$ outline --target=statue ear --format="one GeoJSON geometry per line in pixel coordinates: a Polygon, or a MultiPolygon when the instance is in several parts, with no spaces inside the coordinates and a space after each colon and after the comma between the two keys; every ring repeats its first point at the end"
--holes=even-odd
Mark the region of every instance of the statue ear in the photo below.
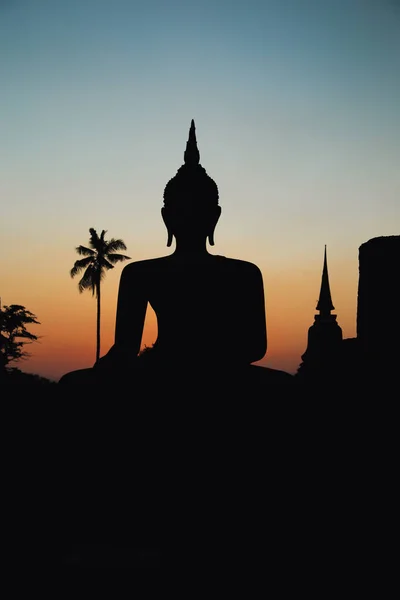
{"type": "Polygon", "coordinates": [[[208,235],[208,239],[211,246],[214,246],[215,243],[214,238],[214,231],[221,214],[221,207],[218,205],[216,208],[214,217],[212,225],[210,231],[208,235]]]}
{"type": "Polygon", "coordinates": [[[168,234],[167,243],[167,247],[168,247],[172,246],[173,234],[170,228],[169,220],[168,215],[168,211],[164,208],[166,207],[162,207],[161,212],[164,223],[167,229],[168,234]]]}
{"type": "Polygon", "coordinates": [[[166,207],[162,207],[161,209],[161,213],[162,217],[164,223],[168,230],[168,219],[167,212],[165,208],[166,207]]]}

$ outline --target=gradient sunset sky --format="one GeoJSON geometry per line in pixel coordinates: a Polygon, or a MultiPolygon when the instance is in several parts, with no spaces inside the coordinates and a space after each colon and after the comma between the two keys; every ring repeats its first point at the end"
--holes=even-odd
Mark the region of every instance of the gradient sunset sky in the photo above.
{"type": "MultiPolygon", "coordinates": [[[[96,301],[89,292],[79,294],[76,280],[68,274],[78,256],[74,247],[88,244],[90,227],[107,230],[107,238],[123,238],[132,261],[170,254],[160,212],[165,184],[181,166],[191,119],[195,120],[201,163],[219,187],[222,214],[210,252],[256,262],[264,276],[269,349],[261,364],[295,373],[307,344],[307,328],[314,322],[326,243],[333,304],[345,337],[355,337],[359,245],[375,236],[400,234],[400,3],[396,0],[185,0],[0,0],[0,294],[2,305],[21,304],[37,315],[41,325],[29,328],[42,339],[29,347],[33,357],[17,365],[23,370],[56,379],[69,370],[93,365],[95,358],[96,301]]],[[[107,274],[102,290],[102,355],[112,346],[118,286],[122,265],[107,274]]],[[[154,314],[148,310],[143,344],[151,345],[157,335],[154,314]]]]}

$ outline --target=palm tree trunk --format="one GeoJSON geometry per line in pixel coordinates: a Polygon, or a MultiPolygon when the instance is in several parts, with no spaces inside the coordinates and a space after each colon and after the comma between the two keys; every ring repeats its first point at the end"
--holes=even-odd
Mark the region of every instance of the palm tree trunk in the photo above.
{"type": "Polygon", "coordinates": [[[97,314],[96,335],[96,363],[97,363],[100,357],[100,279],[96,284],[97,307],[97,314]]]}

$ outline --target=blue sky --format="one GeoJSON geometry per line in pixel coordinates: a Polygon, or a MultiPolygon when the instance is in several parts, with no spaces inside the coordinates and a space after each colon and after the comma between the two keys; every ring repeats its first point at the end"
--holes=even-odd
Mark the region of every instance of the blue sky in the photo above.
{"type": "MultiPolygon", "coordinates": [[[[5,303],[24,303],[32,310],[47,312],[39,297],[20,292],[24,277],[31,290],[30,274],[35,267],[38,287],[50,298],[50,279],[55,276],[54,297],[75,286],[68,279],[69,264],[75,260],[73,247],[87,241],[89,227],[109,230],[110,236],[123,238],[133,259],[164,255],[166,235],[160,216],[163,188],[181,164],[191,118],[195,118],[201,162],[219,186],[222,215],[216,234],[216,252],[259,263],[268,285],[282,285],[282,309],[289,319],[291,301],[299,295],[298,273],[306,274],[302,329],[311,324],[318,294],[324,247],[327,243],[332,294],[349,336],[354,334],[358,246],[371,237],[400,233],[400,4],[395,0],[293,0],[176,2],[111,0],[0,0],[0,200],[3,218],[0,223],[0,272],[5,303]],[[27,246],[32,262],[21,259],[27,246]],[[18,270],[20,283],[14,281],[18,270]]],[[[108,328],[112,329],[117,277],[110,284],[108,328]]],[[[305,335],[293,344],[292,363],[305,341],[305,335]]]]}

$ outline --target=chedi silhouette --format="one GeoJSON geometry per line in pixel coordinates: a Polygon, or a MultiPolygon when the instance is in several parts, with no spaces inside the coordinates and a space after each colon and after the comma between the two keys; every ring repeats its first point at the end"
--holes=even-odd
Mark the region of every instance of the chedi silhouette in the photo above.
{"type": "Polygon", "coordinates": [[[263,278],[260,270],[254,263],[209,253],[207,243],[214,247],[215,229],[221,214],[218,187],[200,163],[200,154],[197,146],[195,124],[192,119],[182,167],[165,186],[161,214],[167,230],[167,246],[171,247],[175,238],[175,250],[168,256],[128,263],[123,269],[119,286],[114,345],[91,369],[78,370],[65,374],[58,383],[70,387],[85,384],[148,383],[150,375],[154,384],[161,385],[172,384],[174,392],[183,384],[183,390],[188,391],[188,385],[222,386],[222,391],[228,391],[229,386],[243,385],[249,392],[258,390],[265,382],[292,383],[295,378],[288,373],[251,364],[264,358],[267,348],[267,337],[263,278]],[[146,352],[140,353],[146,310],[149,303],[157,316],[158,334],[154,346],[146,352]]]}
{"type": "Polygon", "coordinates": [[[337,363],[340,356],[342,345],[342,330],[337,321],[337,315],[332,313],[335,308],[332,301],[328,272],[326,244],[325,246],[323,267],[319,298],[315,309],[320,312],[314,316],[314,322],[308,331],[307,347],[305,352],[301,355],[302,362],[300,365],[296,376],[299,380],[318,384],[323,380],[330,381],[337,378],[337,363]]]}

